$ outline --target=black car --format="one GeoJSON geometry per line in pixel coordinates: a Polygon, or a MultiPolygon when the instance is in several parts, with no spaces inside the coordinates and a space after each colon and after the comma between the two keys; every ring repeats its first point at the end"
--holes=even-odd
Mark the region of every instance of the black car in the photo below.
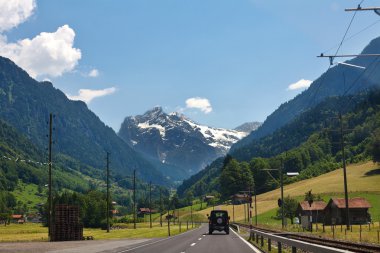
{"type": "Polygon", "coordinates": [[[230,217],[228,216],[228,212],[224,210],[213,210],[209,216],[208,214],[209,224],[209,234],[213,234],[211,233],[215,230],[220,231],[225,231],[227,235],[228,233],[229,235],[229,221],[230,217]]]}

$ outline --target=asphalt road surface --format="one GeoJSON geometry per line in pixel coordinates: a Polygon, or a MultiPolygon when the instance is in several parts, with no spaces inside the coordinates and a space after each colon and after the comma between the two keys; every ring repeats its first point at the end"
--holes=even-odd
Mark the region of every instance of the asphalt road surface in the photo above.
{"type": "Polygon", "coordinates": [[[19,243],[0,243],[0,253],[4,252],[9,253],[22,253],[26,252],[39,253],[196,253],[235,253],[233,252],[245,253],[260,252],[238,235],[231,229],[229,236],[222,232],[215,232],[211,235],[207,234],[208,230],[208,226],[204,225],[199,228],[174,236],[166,238],[146,239],[132,239],[110,240],[79,241],[65,242],[41,242],[19,243]]]}
{"type": "Polygon", "coordinates": [[[207,235],[208,229],[204,224],[202,227],[179,235],[168,238],[157,240],[155,240],[130,247],[124,249],[120,248],[115,251],[109,251],[107,252],[122,253],[180,253],[227,253],[236,252],[243,253],[262,252],[255,248],[238,235],[231,229],[229,235],[227,235],[223,232],[215,232],[211,235],[207,235]]]}

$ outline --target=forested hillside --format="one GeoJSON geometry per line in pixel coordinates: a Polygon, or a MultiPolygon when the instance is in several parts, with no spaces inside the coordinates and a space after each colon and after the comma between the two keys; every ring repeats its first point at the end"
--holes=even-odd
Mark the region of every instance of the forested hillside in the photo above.
{"type": "MultiPolygon", "coordinates": [[[[47,151],[39,149],[27,138],[18,132],[15,128],[0,120],[0,213],[16,212],[25,213],[38,210],[36,204],[44,204],[47,198],[48,171],[47,156],[47,151]]],[[[82,197],[98,195],[98,199],[105,191],[105,170],[96,169],[63,155],[58,154],[53,156],[53,167],[52,174],[54,195],[57,196],[61,194],[66,195],[70,192],[82,197]]],[[[123,206],[122,210],[127,210],[131,211],[132,204],[131,191],[133,182],[131,177],[125,177],[111,171],[111,197],[123,206]]],[[[142,206],[147,206],[148,196],[147,192],[149,185],[137,177],[136,189],[137,187],[137,202],[142,206]]],[[[152,187],[161,189],[164,200],[170,193],[164,188],[156,185],[152,187]]],[[[152,195],[155,199],[159,199],[159,191],[156,190],[152,195]]]]}
{"type": "Polygon", "coordinates": [[[134,168],[138,170],[138,175],[146,180],[151,180],[156,183],[163,184],[168,184],[168,182],[159,171],[124,142],[117,135],[111,128],[107,126],[92,112],[88,109],[85,103],[78,101],[71,101],[59,90],[54,88],[50,82],[38,82],[32,78],[24,71],[7,58],[0,57],[0,119],[4,120],[26,136],[39,148],[43,150],[47,147],[46,135],[48,131],[47,121],[50,113],[54,113],[54,152],[67,156],[98,169],[103,169],[105,164],[106,151],[111,152],[112,166],[113,170],[122,175],[130,175],[134,168]]]}
{"type": "MultiPolygon", "coordinates": [[[[355,94],[373,87],[380,88],[380,57],[357,57],[346,62],[366,68],[362,69],[340,65],[331,66],[329,69],[313,82],[309,88],[291,100],[282,104],[279,108],[269,115],[262,125],[248,136],[232,146],[231,151],[250,144],[253,140],[257,140],[272,133],[283,126],[290,122],[302,113],[318,104],[328,97],[336,96],[340,96],[348,94],[355,94]]],[[[380,50],[380,36],[370,42],[363,50],[361,54],[377,54],[380,50]]]]}
{"type": "MultiPolygon", "coordinates": [[[[233,152],[231,157],[225,159],[224,163],[220,164],[214,163],[205,169],[202,173],[184,181],[183,185],[179,188],[179,192],[183,194],[191,190],[195,195],[208,193],[217,190],[223,192],[225,197],[233,193],[236,186],[244,186],[251,177],[237,177],[238,174],[252,174],[258,192],[265,192],[279,186],[263,169],[280,169],[283,163],[284,172],[300,172],[300,176],[292,178],[285,178],[285,182],[290,182],[316,176],[341,167],[342,152],[339,143],[340,139],[339,132],[340,123],[337,117],[338,113],[337,109],[344,109],[342,121],[347,162],[354,163],[373,158],[373,148],[379,144],[380,127],[380,90],[373,90],[356,95],[332,98],[327,99],[313,109],[302,114],[293,121],[270,135],[255,142],[251,145],[233,152]]],[[[278,172],[272,171],[273,176],[278,178],[278,172]]]]}

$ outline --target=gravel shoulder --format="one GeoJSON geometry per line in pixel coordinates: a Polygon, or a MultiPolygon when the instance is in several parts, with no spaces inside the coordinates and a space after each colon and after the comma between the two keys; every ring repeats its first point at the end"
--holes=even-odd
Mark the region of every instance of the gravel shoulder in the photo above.
{"type": "Polygon", "coordinates": [[[112,252],[117,252],[117,248],[126,248],[134,246],[149,241],[156,239],[124,239],[122,240],[105,240],[83,241],[54,242],[32,242],[10,243],[0,243],[0,253],[21,253],[25,252],[40,253],[73,253],[112,252]]]}

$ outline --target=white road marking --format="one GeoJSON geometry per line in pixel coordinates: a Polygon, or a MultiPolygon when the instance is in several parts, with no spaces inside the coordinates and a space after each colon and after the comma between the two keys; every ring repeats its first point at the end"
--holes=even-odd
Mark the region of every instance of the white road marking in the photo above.
{"type": "Polygon", "coordinates": [[[198,238],[199,241],[203,239],[202,238],[198,238]]]}
{"type": "Polygon", "coordinates": [[[261,253],[261,251],[259,250],[243,238],[232,229],[229,230],[231,231],[236,235],[245,243],[256,253],[261,253]]]}
{"type": "Polygon", "coordinates": [[[206,235],[203,235],[204,238],[206,235]]]}
{"type": "Polygon", "coordinates": [[[196,243],[193,243],[189,246],[193,246],[197,244],[196,243]]]}
{"type": "Polygon", "coordinates": [[[118,253],[130,252],[130,251],[143,247],[147,246],[164,241],[177,237],[179,237],[188,233],[193,232],[199,229],[200,228],[195,228],[197,229],[193,229],[180,234],[178,234],[174,236],[169,237],[159,240],[149,243],[145,244],[132,248],[117,252],[118,253]]]}

